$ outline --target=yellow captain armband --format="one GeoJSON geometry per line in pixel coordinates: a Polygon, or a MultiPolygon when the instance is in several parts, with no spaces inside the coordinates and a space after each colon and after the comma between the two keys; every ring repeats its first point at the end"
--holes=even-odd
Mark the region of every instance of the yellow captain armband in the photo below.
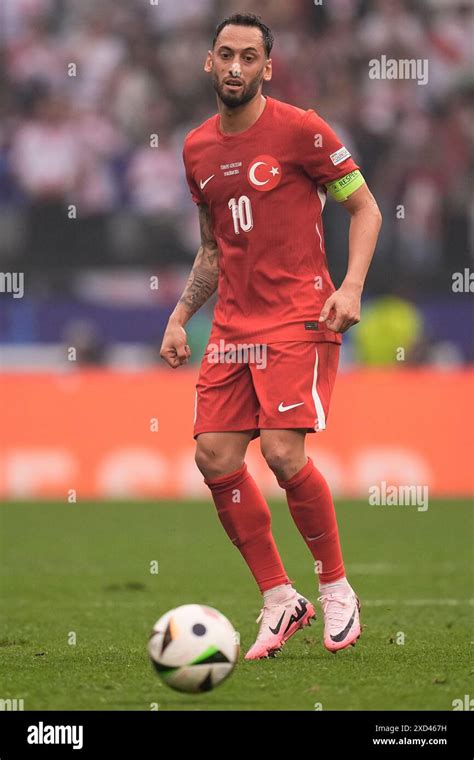
{"type": "Polygon", "coordinates": [[[325,185],[328,191],[335,200],[339,202],[345,201],[352,193],[365,183],[364,178],[359,170],[357,169],[338,179],[325,185]]]}

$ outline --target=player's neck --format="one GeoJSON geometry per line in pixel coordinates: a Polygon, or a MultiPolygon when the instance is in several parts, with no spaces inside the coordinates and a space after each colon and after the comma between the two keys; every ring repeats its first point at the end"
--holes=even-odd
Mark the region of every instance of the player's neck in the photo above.
{"type": "Polygon", "coordinates": [[[266,99],[260,94],[255,95],[255,98],[239,108],[231,109],[227,108],[223,102],[218,99],[218,105],[220,117],[220,128],[223,133],[230,134],[236,134],[244,131],[251,127],[259,118],[266,106],[266,99]]]}

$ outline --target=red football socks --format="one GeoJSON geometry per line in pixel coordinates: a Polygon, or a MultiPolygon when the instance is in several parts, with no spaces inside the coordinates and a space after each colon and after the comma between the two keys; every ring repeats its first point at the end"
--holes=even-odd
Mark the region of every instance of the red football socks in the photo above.
{"type": "Polygon", "coordinates": [[[315,560],[319,561],[319,579],[321,583],[328,583],[344,577],[345,573],[334,506],[328,485],[324,477],[315,467],[312,461],[309,457],[305,466],[288,481],[278,481],[280,486],[286,490],[288,504],[295,524],[303,537],[315,560]]]}
{"type": "Polygon", "coordinates": [[[262,593],[276,586],[293,582],[288,579],[271,532],[271,515],[268,505],[244,463],[240,469],[223,477],[204,481],[210,488],[220,521],[232,542],[238,548],[250,569],[262,593]]]}

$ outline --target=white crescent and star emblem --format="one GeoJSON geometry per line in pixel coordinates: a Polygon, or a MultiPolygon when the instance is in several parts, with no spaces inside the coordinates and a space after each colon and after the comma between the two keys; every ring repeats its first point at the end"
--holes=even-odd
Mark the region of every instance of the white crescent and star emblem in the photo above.
{"type": "Polygon", "coordinates": [[[267,192],[274,189],[280,182],[282,174],[280,164],[274,157],[267,155],[260,155],[250,163],[248,171],[248,179],[253,188],[262,192],[267,192]]]}

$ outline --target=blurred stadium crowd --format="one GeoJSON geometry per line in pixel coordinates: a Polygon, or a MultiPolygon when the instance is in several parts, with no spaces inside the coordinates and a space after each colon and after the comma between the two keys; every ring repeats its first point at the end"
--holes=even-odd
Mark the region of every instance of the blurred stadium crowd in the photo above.
{"type": "MultiPolygon", "coordinates": [[[[0,340],[7,366],[60,366],[63,343],[78,345],[80,361],[133,367],[155,362],[165,321],[181,290],[198,245],[197,215],[185,181],[181,155],[185,133],[216,112],[215,94],[202,67],[216,24],[231,12],[248,9],[259,13],[275,32],[274,78],[265,93],[303,108],[314,108],[341,136],[362,169],[384,215],[384,224],[367,286],[365,318],[346,343],[345,363],[394,364],[394,346],[405,346],[408,362],[458,365],[474,360],[469,294],[452,292],[452,275],[472,266],[474,133],[473,10],[470,2],[451,0],[325,0],[319,5],[310,0],[177,0],[2,0],[2,63],[0,85],[0,270],[25,272],[25,297],[17,300],[0,295],[0,340]],[[375,80],[368,77],[369,60],[379,57],[429,60],[428,82],[422,85],[412,80],[375,80]],[[159,276],[159,289],[150,289],[150,276],[159,276]]],[[[343,278],[347,256],[347,216],[334,202],[327,202],[324,218],[330,268],[336,285],[343,278]]],[[[206,309],[192,321],[189,335],[196,360],[207,339],[210,309],[206,309]]]]}

